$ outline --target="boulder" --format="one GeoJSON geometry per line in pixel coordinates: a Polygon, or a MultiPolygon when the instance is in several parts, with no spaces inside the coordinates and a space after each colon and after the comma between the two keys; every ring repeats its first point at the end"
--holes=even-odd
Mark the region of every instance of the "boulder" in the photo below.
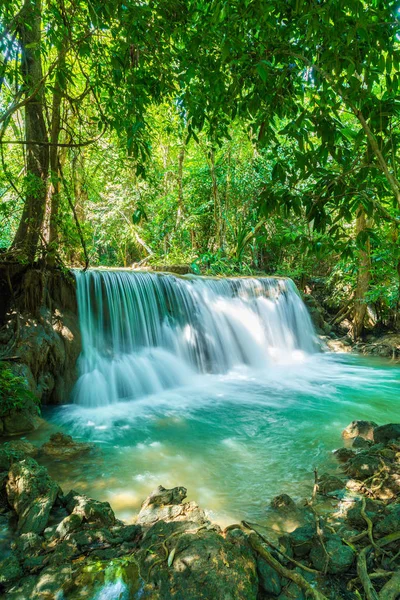
{"type": "Polygon", "coordinates": [[[33,555],[38,553],[42,550],[44,541],[42,537],[35,533],[32,532],[28,533],[24,533],[17,537],[13,545],[13,549],[18,557],[21,561],[24,557],[33,555]]]}
{"type": "Polygon", "coordinates": [[[174,521],[181,521],[185,520],[195,522],[201,525],[209,522],[204,511],[194,502],[190,502],[184,503],[182,502],[186,496],[187,490],[183,487],[178,487],[170,489],[166,489],[161,486],[153,491],[143,504],[136,522],[141,525],[151,525],[162,519],[167,522],[174,521]]]}
{"type": "Polygon", "coordinates": [[[278,596],[282,589],[282,581],[279,575],[265,560],[258,556],[257,561],[257,571],[259,582],[259,584],[266,593],[274,596],[278,596]]]}
{"type": "Polygon", "coordinates": [[[374,431],[374,439],[375,443],[379,443],[388,444],[390,441],[400,439],[400,424],[391,423],[378,427],[374,431]]]}
{"type": "MultiPolygon", "coordinates": [[[[356,499],[353,507],[348,510],[346,518],[347,522],[352,526],[360,529],[365,528],[367,525],[365,520],[361,513],[362,504],[360,500],[356,499]]],[[[372,523],[376,523],[380,517],[383,509],[382,503],[376,501],[371,499],[367,498],[365,504],[365,512],[372,522],[372,523]]]]}
{"type": "Polygon", "coordinates": [[[113,510],[108,502],[102,502],[92,499],[73,490],[72,490],[64,497],[64,503],[68,512],[79,515],[89,523],[107,527],[115,524],[116,520],[113,510]]]}
{"type": "Polygon", "coordinates": [[[320,571],[324,570],[328,556],[329,556],[329,561],[327,565],[327,572],[333,574],[339,574],[348,571],[352,565],[355,557],[354,551],[347,545],[342,543],[340,537],[333,536],[325,542],[325,551],[320,543],[316,543],[313,547],[310,553],[310,558],[314,568],[320,571]]]}
{"type": "Polygon", "coordinates": [[[38,415],[32,412],[13,409],[7,415],[3,417],[3,433],[7,435],[19,435],[30,432],[36,429],[41,425],[42,421],[38,415]]]}
{"type": "Polygon", "coordinates": [[[18,440],[13,440],[4,444],[4,448],[13,455],[17,457],[31,457],[35,458],[38,455],[39,451],[38,447],[29,442],[25,440],[20,439],[18,440]]]}
{"type": "Polygon", "coordinates": [[[314,541],[315,531],[315,527],[309,523],[305,525],[297,528],[289,534],[290,542],[294,555],[301,557],[306,556],[310,551],[313,545],[314,541]]]}
{"type": "Polygon", "coordinates": [[[374,452],[367,450],[361,452],[349,460],[346,464],[346,472],[350,477],[363,480],[373,475],[377,471],[378,471],[381,465],[381,459],[374,452]]]}
{"type": "Polygon", "coordinates": [[[237,537],[231,530],[225,539],[217,529],[206,525],[201,526],[189,521],[182,521],[171,522],[159,521],[148,529],[136,556],[141,574],[146,582],[143,589],[143,597],[149,600],[158,600],[162,598],[173,600],[193,599],[216,600],[256,600],[258,596],[258,581],[255,558],[243,531],[237,537]]]}
{"type": "Polygon", "coordinates": [[[46,469],[38,464],[35,460],[31,458],[26,459],[12,464],[9,473],[6,489],[8,501],[11,507],[13,507],[18,516],[18,524],[17,526],[19,533],[40,533],[46,528],[50,513],[56,499],[60,492],[60,488],[50,477],[46,469]]]}
{"type": "Polygon", "coordinates": [[[22,569],[17,557],[13,553],[10,556],[0,562],[0,585],[4,586],[9,584],[21,577],[22,577],[23,573],[22,569]]]}
{"type": "Polygon", "coordinates": [[[58,538],[63,538],[70,533],[78,529],[81,525],[83,521],[83,515],[78,513],[73,512],[62,520],[58,525],[55,531],[58,538]]]}
{"type": "Polygon", "coordinates": [[[364,449],[368,448],[373,444],[372,440],[366,439],[362,436],[358,436],[353,439],[352,444],[352,448],[357,449],[364,449]]]}
{"type": "Polygon", "coordinates": [[[400,504],[396,503],[388,506],[386,510],[387,513],[385,517],[378,522],[374,530],[374,532],[380,536],[389,535],[387,534],[393,533],[400,530],[400,504]]]}
{"type": "Polygon", "coordinates": [[[345,488],[345,483],[338,477],[325,473],[323,473],[318,479],[318,484],[319,492],[323,494],[327,494],[345,488]]]}
{"type": "Polygon", "coordinates": [[[342,437],[345,439],[353,439],[357,437],[362,437],[365,439],[374,440],[374,428],[378,426],[374,421],[355,420],[350,423],[342,432],[342,437]]]}
{"type": "Polygon", "coordinates": [[[271,508],[278,510],[284,511],[284,512],[296,510],[297,508],[295,503],[293,499],[289,495],[285,494],[280,495],[276,496],[271,500],[271,508]]]}
{"type": "Polygon", "coordinates": [[[73,458],[83,453],[90,451],[93,447],[93,445],[88,443],[75,442],[71,436],[58,432],[51,435],[49,441],[44,444],[41,448],[44,454],[55,459],[68,459],[73,458]]]}
{"type": "Polygon", "coordinates": [[[340,448],[336,450],[333,453],[338,461],[344,463],[348,461],[351,458],[355,456],[355,452],[349,448],[340,448]]]}

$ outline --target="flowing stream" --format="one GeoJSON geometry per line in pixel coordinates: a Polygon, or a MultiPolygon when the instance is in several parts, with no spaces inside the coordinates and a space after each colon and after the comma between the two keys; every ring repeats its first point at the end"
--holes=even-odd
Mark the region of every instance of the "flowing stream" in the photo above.
{"type": "Polygon", "coordinates": [[[399,370],[387,361],[374,361],[343,354],[323,353],[306,309],[292,281],[278,278],[233,278],[221,279],[115,270],[76,272],[79,312],[83,348],[79,363],[79,378],[73,393],[73,404],[48,410],[46,416],[52,424],[77,438],[96,442],[95,453],[68,463],[49,464],[50,471],[67,491],[71,486],[94,497],[110,501],[119,518],[131,519],[148,493],[158,485],[187,487],[191,498],[209,511],[213,519],[225,524],[244,518],[265,520],[268,503],[275,494],[286,492],[298,499],[311,493],[314,464],[321,469],[335,465],[330,452],[340,445],[340,432],[352,419],[365,418],[382,423],[398,419],[399,370]]]}

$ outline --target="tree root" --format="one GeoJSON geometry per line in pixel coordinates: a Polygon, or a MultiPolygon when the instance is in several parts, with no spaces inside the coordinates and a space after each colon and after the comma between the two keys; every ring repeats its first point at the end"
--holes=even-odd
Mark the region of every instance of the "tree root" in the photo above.
{"type": "Polygon", "coordinates": [[[400,571],[396,571],[392,577],[383,587],[379,594],[379,600],[395,600],[399,597],[400,591],[400,571]]]}
{"type": "Polygon", "coordinates": [[[372,583],[367,570],[366,558],[367,554],[371,547],[366,547],[359,553],[357,561],[357,573],[363,587],[367,600],[379,600],[377,593],[372,583]]]}
{"type": "Polygon", "coordinates": [[[242,523],[239,527],[247,533],[246,529],[249,529],[257,534],[262,540],[265,543],[282,556],[286,560],[294,565],[307,572],[320,575],[323,573],[312,568],[306,566],[287,555],[255,529],[254,530],[254,525],[258,526],[256,524],[250,523],[246,521],[242,521],[242,523]]]}
{"type": "Polygon", "coordinates": [[[251,529],[245,533],[247,533],[249,542],[254,551],[258,553],[279,575],[292,581],[300,587],[311,598],[315,600],[328,600],[327,597],[316,589],[299,574],[285,567],[275,558],[272,555],[266,548],[260,535],[255,530],[251,529]]]}

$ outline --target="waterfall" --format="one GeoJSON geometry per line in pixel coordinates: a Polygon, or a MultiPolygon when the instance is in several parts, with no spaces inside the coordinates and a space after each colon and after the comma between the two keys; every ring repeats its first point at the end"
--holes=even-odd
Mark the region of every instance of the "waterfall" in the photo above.
{"type": "Polygon", "coordinates": [[[196,375],[210,373],[223,374],[243,364],[258,370],[272,368],[274,361],[295,357],[302,353],[313,353],[317,347],[315,334],[310,318],[293,282],[283,278],[213,278],[115,270],[75,271],[80,325],[82,337],[82,351],[79,361],[79,378],[73,393],[74,402],[87,406],[97,406],[134,399],[175,387],[192,383],[196,375]]]}

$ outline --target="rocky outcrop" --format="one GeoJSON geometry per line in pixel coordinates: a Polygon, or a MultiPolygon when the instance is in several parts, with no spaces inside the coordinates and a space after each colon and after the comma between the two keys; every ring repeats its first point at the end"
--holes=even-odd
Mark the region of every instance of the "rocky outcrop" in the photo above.
{"type": "Polygon", "coordinates": [[[353,346],[354,351],[364,354],[369,355],[392,359],[393,360],[400,360],[400,333],[387,333],[379,336],[368,336],[367,340],[359,342],[353,346]]]}
{"type": "Polygon", "coordinates": [[[18,519],[17,529],[21,533],[42,533],[47,524],[51,510],[57,497],[60,493],[60,488],[49,476],[46,469],[38,465],[36,461],[30,458],[12,464],[8,476],[8,480],[6,486],[7,497],[10,505],[16,512],[18,519]]]}
{"type": "Polygon", "coordinates": [[[0,271],[0,295],[4,294],[0,309],[0,356],[9,360],[13,371],[24,378],[27,386],[43,403],[61,403],[67,400],[76,378],[76,364],[81,348],[74,279],[72,275],[58,270],[21,267],[10,274],[6,272],[6,265],[2,265],[0,271]]]}

